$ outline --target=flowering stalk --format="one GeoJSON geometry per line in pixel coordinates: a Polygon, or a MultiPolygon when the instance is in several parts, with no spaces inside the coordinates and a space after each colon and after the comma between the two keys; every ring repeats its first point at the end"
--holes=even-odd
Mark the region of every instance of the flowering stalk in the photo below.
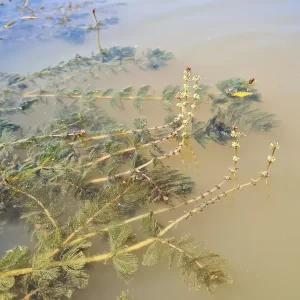
{"type": "Polygon", "coordinates": [[[235,140],[232,142],[232,146],[234,149],[234,154],[233,159],[234,165],[233,169],[230,169],[231,173],[230,179],[233,175],[234,176],[234,178],[237,173],[238,169],[237,165],[240,158],[238,155],[238,149],[240,146],[239,142],[239,138],[242,134],[236,130],[238,130],[238,127],[235,125],[232,126],[231,136],[235,140]]]}
{"type": "Polygon", "coordinates": [[[279,150],[280,146],[279,148],[279,143],[275,142],[277,143],[272,143],[270,144],[270,148],[272,151],[271,155],[268,156],[267,161],[268,159],[268,164],[266,170],[267,173],[269,169],[271,164],[275,162],[276,159],[274,155],[276,150],[279,150]]]}
{"type": "Polygon", "coordinates": [[[196,103],[197,99],[200,99],[199,90],[199,83],[200,77],[195,75],[192,79],[191,68],[192,67],[186,67],[183,78],[185,82],[184,84],[184,88],[183,92],[179,93],[176,97],[178,99],[178,103],[175,105],[180,108],[180,113],[176,119],[175,117],[175,121],[183,119],[183,124],[185,125],[182,129],[182,135],[181,133],[182,140],[181,144],[183,145],[185,142],[187,135],[187,126],[191,118],[193,117],[194,111],[196,107],[196,103]],[[193,101],[191,105],[190,106],[190,110],[187,109],[188,105],[190,104],[189,99],[191,97],[191,93],[189,91],[190,86],[189,84],[191,79],[196,83],[193,87],[195,92],[193,97],[193,101]],[[185,101],[181,102],[183,98],[185,101]]]}
{"type": "Polygon", "coordinates": [[[267,159],[268,162],[267,167],[265,171],[261,173],[262,177],[266,178],[266,182],[267,184],[267,179],[269,176],[269,169],[271,165],[272,164],[274,163],[276,159],[274,155],[276,150],[279,150],[279,143],[277,142],[270,144],[270,149],[272,150],[271,155],[268,156],[267,159]]]}
{"type": "Polygon", "coordinates": [[[96,13],[94,12],[96,12],[95,7],[93,10],[92,8],[92,12],[94,19],[95,23],[95,27],[96,27],[100,24],[99,23],[97,19],[96,13]]]}
{"type": "MultiPolygon", "coordinates": [[[[183,92],[178,94],[176,98],[177,98],[179,102],[176,106],[180,108],[180,113],[177,118],[174,119],[174,122],[182,120],[182,125],[175,130],[174,132],[163,138],[159,140],[142,145],[141,147],[145,147],[149,145],[160,143],[161,141],[169,139],[174,137],[178,137],[180,133],[181,140],[178,147],[177,147],[172,151],[157,158],[159,160],[166,158],[168,158],[172,155],[176,155],[180,154],[182,148],[185,144],[187,137],[187,127],[193,115],[194,110],[196,107],[195,103],[197,99],[200,99],[199,94],[195,93],[191,107],[190,111],[187,110],[187,105],[189,104],[188,97],[190,96],[189,89],[189,82],[191,79],[191,68],[187,67],[184,72],[184,80],[185,80],[183,92]],[[185,98],[184,102],[180,101],[185,98]]],[[[137,172],[146,167],[152,164],[156,160],[152,159],[132,171],[137,172]]],[[[97,178],[89,182],[91,183],[101,183],[110,180],[110,177],[106,176],[107,177],[97,178]]],[[[129,169],[128,171],[120,173],[112,177],[115,179],[131,174],[133,172],[129,169]]],[[[198,86],[198,84],[200,79],[199,75],[192,78],[198,86]]],[[[134,147],[119,151],[119,153],[123,153],[125,151],[131,151],[137,148],[134,147]]],[[[110,158],[112,156],[109,154],[98,160],[99,161],[110,158]]],[[[91,163],[88,164],[91,165],[91,163]]]]}

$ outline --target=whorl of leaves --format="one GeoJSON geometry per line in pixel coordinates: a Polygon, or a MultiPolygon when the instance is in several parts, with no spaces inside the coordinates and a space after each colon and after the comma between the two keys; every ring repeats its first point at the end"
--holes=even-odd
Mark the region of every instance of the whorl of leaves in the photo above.
{"type": "MultiPolygon", "coordinates": [[[[0,263],[0,272],[10,271],[19,268],[23,268],[30,267],[30,254],[28,248],[23,246],[19,246],[6,252],[6,254],[1,258],[0,263]]],[[[14,277],[10,276],[0,276],[0,293],[1,299],[13,299],[17,295],[11,290],[14,286],[16,281],[14,277]]]]}
{"type": "Polygon", "coordinates": [[[226,263],[219,255],[205,251],[200,252],[199,244],[191,236],[187,235],[178,240],[173,239],[165,240],[160,238],[149,246],[143,258],[143,265],[152,266],[160,262],[163,257],[167,257],[169,261],[169,267],[176,265],[180,272],[181,276],[190,289],[199,290],[202,286],[206,286],[209,291],[212,292],[214,287],[220,284],[229,283],[231,282],[231,278],[223,272],[220,268],[224,266],[226,263]]]}
{"type": "Polygon", "coordinates": [[[275,119],[275,115],[261,111],[260,109],[251,109],[251,104],[248,102],[233,102],[225,109],[219,108],[216,114],[206,123],[202,121],[197,122],[195,119],[193,122],[192,134],[197,142],[204,147],[210,142],[215,142],[224,145],[231,139],[230,133],[232,124],[237,125],[240,129],[242,131],[246,133],[251,132],[262,132],[267,133],[279,124],[275,119]]]}

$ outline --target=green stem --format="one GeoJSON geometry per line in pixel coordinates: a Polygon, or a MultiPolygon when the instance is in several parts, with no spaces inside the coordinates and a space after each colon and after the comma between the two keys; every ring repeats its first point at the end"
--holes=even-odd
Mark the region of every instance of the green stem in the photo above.
{"type": "MultiPolygon", "coordinates": [[[[60,134],[56,135],[54,134],[62,129],[57,129],[48,134],[34,137],[35,140],[36,139],[42,139],[54,137],[64,137],[67,135],[65,134],[60,134]]],[[[26,138],[15,141],[10,143],[11,146],[17,145],[23,143],[24,143],[32,139],[33,139],[31,136],[30,138],[26,138]]],[[[83,122],[84,121],[80,120],[65,126],[70,127],[76,125],[83,122]]],[[[1,145],[0,143],[0,149],[4,147],[6,145],[2,143],[1,145]]],[[[73,134],[69,134],[69,136],[71,135],[73,134]]]]}

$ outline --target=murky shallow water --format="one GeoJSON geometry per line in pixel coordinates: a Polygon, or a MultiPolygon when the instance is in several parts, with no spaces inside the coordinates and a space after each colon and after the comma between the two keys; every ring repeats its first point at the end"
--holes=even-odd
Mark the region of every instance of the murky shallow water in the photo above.
{"type": "MultiPolygon", "coordinates": [[[[159,87],[165,84],[181,84],[181,73],[184,66],[189,65],[205,79],[205,83],[212,84],[225,78],[234,77],[257,78],[257,89],[262,93],[263,109],[276,114],[281,123],[279,128],[269,136],[251,134],[242,141],[239,181],[242,183],[255,176],[265,168],[268,146],[271,141],[278,140],[281,144],[268,186],[262,185],[241,192],[217,204],[179,226],[174,235],[190,233],[197,239],[206,242],[209,249],[218,253],[230,261],[229,271],[235,281],[232,285],[219,288],[213,298],[225,300],[282,299],[298,299],[300,295],[297,284],[300,246],[298,185],[299,110],[300,54],[300,3],[296,0],[267,0],[183,1],[129,0],[126,5],[116,7],[116,13],[121,22],[101,33],[102,46],[125,45],[136,45],[141,48],[159,47],[172,51],[178,59],[163,71],[144,73],[138,72],[117,76],[116,85],[124,86],[134,82],[137,87],[144,83],[159,87]]],[[[165,264],[153,268],[141,267],[128,286],[120,279],[110,265],[92,266],[89,288],[76,294],[75,299],[114,299],[127,287],[136,299],[212,299],[206,291],[194,292],[188,291],[175,270],[168,270],[165,264]]],[[[87,55],[97,50],[96,33],[89,33],[82,44],[71,44],[61,40],[53,39],[43,42],[20,41],[16,44],[5,45],[0,41],[1,72],[32,72],[72,57],[77,53],[87,55]]],[[[231,163],[232,149],[211,144],[205,151],[193,142],[193,147],[200,162],[200,175],[189,165],[188,172],[197,183],[197,191],[202,191],[221,181],[231,163]]],[[[147,116],[150,124],[161,124],[164,113],[156,114],[161,104],[147,102],[141,114],[147,116]]],[[[136,114],[129,103],[127,110],[131,115],[112,112],[119,120],[129,124],[136,114]]],[[[173,166],[183,169],[180,160],[174,159],[173,166]]],[[[160,220],[167,221],[171,216],[160,216],[160,220]]]]}

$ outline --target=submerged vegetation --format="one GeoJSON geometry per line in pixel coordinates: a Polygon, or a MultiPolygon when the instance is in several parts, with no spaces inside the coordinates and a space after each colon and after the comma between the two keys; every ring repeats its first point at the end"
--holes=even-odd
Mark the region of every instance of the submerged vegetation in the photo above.
{"type": "MultiPolygon", "coordinates": [[[[0,299],[71,299],[76,290],[85,288],[88,284],[89,265],[95,263],[112,264],[120,277],[128,280],[138,268],[140,262],[144,266],[152,266],[165,259],[169,261],[169,267],[176,267],[189,288],[197,290],[204,286],[211,294],[216,286],[233,281],[224,269],[226,261],[217,254],[207,251],[188,234],[175,238],[171,232],[182,222],[191,218],[230,194],[255,185],[269,177],[270,166],[275,162],[275,152],[279,147],[278,143],[271,143],[266,168],[258,177],[239,184],[236,177],[239,170],[239,150],[244,133],[255,132],[269,132],[278,124],[273,115],[262,111],[258,107],[261,97],[255,87],[255,79],[230,78],[217,84],[218,93],[210,87],[201,84],[201,77],[192,75],[191,67],[185,68],[183,89],[176,85],[167,85],[159,94],[149,85],[124,87],[120,90],[113,86],[100,86],[100,78],[137,68],[154,72],[166,66],[173,57],[172,53],[158,49],[150,49],[140,53],[135,47],[114,47],[104,50],[100,45],[100,28],[103,22],[99,21],[93,8],[94,24],[87,29],[97,29],[99,53],[87,58],[77,54],[74,58],[30,75],[0,73],[0,226],[5,230],[13,218],[18,218],[25,222],[34,243],[34,247],[19,246],[7,251],[0,260],[0,299]],[[189,143],[193,139],[206,148],[210,142],[233,147],[232,165],[221,181],[200,194],[195,194],[194,183],[191,178],[167,165],[171,157],[178,156],[185,165],[182,150],[190,152],[197,166],[197,156],[189,143]],[[150,127],[146,118],[135,118],[132,128],[128,128],[107,114],[99,105],[99,101],[109,100],[111,107],[119,111],[124,110],[124,101],[129,100],[137,111],[142,112],[146,101],[160,101],[166,113],[165,123],[150,127]],[[32,120],[29,128],[21,124],[19,117],[29,116],[46,109],[45,122],[36,126],[32,120]],[[164,224],[157,221],[157,216],[185,206],[185,211],[176,219],[164,224]],[[205,121],[201,119],[199,107],[210,105],[210,117],[205,121]],[[90,254],[94,239],[100,240],[103,249],[97,254],[90,254]],[[133,223],[140,223],[139,233],[132,228],[133,223]],[[174,145],[173,150],[165,150],[164,144],[174,145]],[[136,254],[139,249],[144,251],[141,258],[136,254]]],[[[24,1],[23,6],[18,8],[22,13],[30,13],[27,17],[10,21],[3,25],[2,32],[24,21],[39,19],[48,13],[43,7],[33,8],[34,2],[24,1]]],[[[69,2],[59,23],[62,27],[71,22],[71,16],[78,7],[69,2]]],[[[133,299],[124,292],[118,299],[133,299]]],[[[88,6],[90,2],[86,1],[82,5],[88,6]]]]}
{"type": "MultiPolygon", "coordinates": [[[[19,138],[13,133],[19,130],[18,125],[6,120],[1,121],[1,188],[0,208],[2,219],[12,211],[16,211],[20,218],[25,220],[36,246],[32,250],[22,245],[8,251],[0,260],[0,299],[58,299],[71,298],[75,290],[87,287],[88,281],[88,265],[94,263],[111,263],[119,275],[126,280],[137,270],[139,260],[135,252],[140,249],[145,250],[141,263],[145,266],[151,266],[166,258],[171,266],[176,265],[183,279],[189,287],[197,290],[204,285],[211,293],[214,287],[224,283],[230,283],[231,279],[222,268],[225,262],[219,255],[203,250],[189,234],[176,239],[169,232],[183,221],[194,217],[203,210],[229,194],[254,185],[269,175],[269,167],[275,160],[274,154],[279,145],[272,142],[266,170],[258,177],[241,184],[221,189],[235,177],[238,170],[240,139],[243,134],[237,129],[240,125],[246,130],[268,131],[276,124],[271,115],[250,108],[253,98],[239,95],[228,94],[228,88],[235,94],[240,87],[250,85],[247,81],[239,79],[224,81],[218,85],[222,94],[210,95],[214,115],[206,122],[196,120],[195,116],[198,108],[204,100],[207,87],[200,86],[200,76],[193,76],[188,66],[184,72],[184,85],[182,91],[177,87],[169,86],[164,89],[161,97],[152,96],[149,86],[141,87],[135,94],[132,87],[128,87],[119,92],[110,89],[103,92],[97,89],[49,90],[37,90],[30,94],[17,86],[22,83],[30,86],[45,76],[58,76],[67,66],[69,73],[76,69],[72,65],[105,68],[116,58],[109,58],[112,50],[124,67],[124,53],[132,53],[132,48],[106,50],[107,58],[100,55],[87,59],[80,57],[68,62],[25,78],[14,75],[1,74],[7,85],[2,89],[3,107],[19,96],[43,103],[55,98],[59,107],[55,119],[44,127],[37,127],[36,132],[19,138]],[[203,146],[210,142],[225,144],[229,141],[234,150],[233,165],[222,181],[200,195],[192,196],[194,184],[191,179],[164,164],[165,160],[173,156],[180,156],[183,149],[190,149],[189,142],[193,137],[203,146]],[[180,113],[170,118],[168,123],[150,128],[145,118],[135,119],[134,129],[129,130],[110,117],[95,104],[98,98],[109,98],[113,107],[122,109],[122,98],[130,98],[137,109],[141,109],[144,99],[161,100],[167,110],[173,112],[176,106],[180,113]],[[187,211],[167,224],[160,224],[156,219],[157,215],[176,209],[186,205],[187,211]],[[93,238],[101,239],[103,244],[109,247],[108,251],[94,255],[89,254],[93,238]],[[131,226],[132,222],[139,222],[144,239],[137,238],[131,226]],[[173,150],[165,152],[162,147],[167,140],[175,140],[178,144],[173,150]],[[224,97],[223,105],[218,106],[218,97],[224,97]],[[67,104],[63,101],[70,101],[75,97],[75,102],[67,104]],[[73,207],[71,213],[66,207],[73,207]],[[192,84],[193,93],[189,92],[192,84]]],[[[148,60],[165,54],[160,49],[145,53],[148,60]]],[[[11,114],[11,108],[2,108],[4,114],[11,114]]],[[[128,299],[125,293],[119,299],[128,299]]],[[[252,88],[250,93],[257,93],[252,88]]]]}

